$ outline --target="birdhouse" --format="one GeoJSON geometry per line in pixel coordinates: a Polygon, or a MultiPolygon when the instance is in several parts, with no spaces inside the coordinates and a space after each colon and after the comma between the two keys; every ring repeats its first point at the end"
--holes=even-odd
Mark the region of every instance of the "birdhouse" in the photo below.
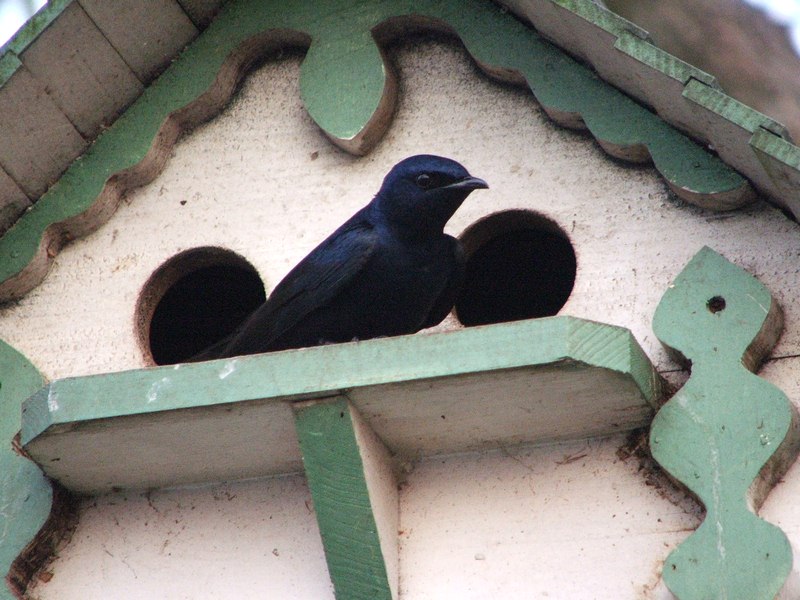
{"type": "MultiPolygon", "coordinates": [[[[431,598],[764,599],[800,597],[800,514],[796,511],[800,356],[800,151],[780,124],[727,96],[713,77],[655,47],[647,33],[589,0],[453,0],[272,2],[267,0],[114,2],[51,1],[3,49],[0,58],[0,421],[0,565],[7,581],[0,598],[241,598],[421,600],[431,598]],[[197,361],[198,353],[236,334],[303,258],[374,198],[393,166],[415,154],[452,158],[490,186],[468,195],[443,230],[463,247],[463,281],[438,320],[420,317],[419,332],[383,335],[379,324],[350,340],[197,361]]],[[[354,323],[367,311],[393,324],[400,309],[372,284],[397,280],[378,269],[345,304],[354,323]]],[[[323,258],[334,279],[351,266],[357,240],[323,258]]],[[[431,277],[407,295],[427,294],[440,278],[431,277]]]]}

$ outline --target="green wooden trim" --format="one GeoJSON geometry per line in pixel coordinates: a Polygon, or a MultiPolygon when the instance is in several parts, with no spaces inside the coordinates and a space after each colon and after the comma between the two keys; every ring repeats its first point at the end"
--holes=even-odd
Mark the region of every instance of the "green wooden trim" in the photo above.
{"type": "MultiPolygon", "coordinates": [[[[657,48],[642,30],[592,0],[543,0],[537,3],[526,0],[503,0],[519,15],[527,19],[544,35],[569,53],[580,57],[595,68],[600,77],[634,97],[691,137],[713,148],[726,163],[748,178],[752,186],[795,215],[800,215],[800,204],[796,192],[800,183],[800,172],[794,159],[786,162],[775,161],[766,168],[753,138],[760,128],[765,128],[786,141],[786,152],[800,159],[800,148],[793,144],[784,126],[737,102],[721,91],[714,77],[657,48]]],[[[692,199],[689,190],[675,190],[686,200],[707,208],[725,210],[743,204],[747,189],[735,194],[719,194],[716,198],[700,197],[692,199]]]]}
{"type": "Polygon", "coordinates": [[[0,48],[0,87],[4,86],[22,65],[18,57],[52,22],[56,20],[67,7],[71,4],[74,0],[50,0],[32,17],[24,25],[15,35],[0,48]]]}
{"type": "Polygon", "coordinates": [[[22,64],[18,57],[13,52],[8,52],[0,57],[0,86],[4,85],[22,66],[22,64]]]}
{"type": "Polygon", "coordinates": [[[61,244],[91,231],[113,215],[120,191],[153,178],[181,128],[195,124],[217,112],[235,88],[231,82],[242,75],[241,70],[264,47],[289,44],[309,46],[301,71],[301,92],[308,111],[330,138],[353,151],[366,151],[376,143],[388,125],[393,99],[386,66],[371,32],[392,17],[407,16],[412,27],[423,27],[432,20],[453,30],[477,60],[497,72],[521,72],[538,100],[552,112],[578,114],[604,146],[646,146],[656,167],[678,193],[721,195],[747,187],[744,179],[718,159],[622,93],[597,78],[591,70],[572,59],[493,4],[482,0],[410,0],[399,2],[333,0],[318,3],[239,0],[226,4],[219,15],[113,125],[106,130],[0,241],[0,299],[17,298],[39,283],[46,273],[46,264],[61,244]],[[117,174],[117,186],[102,193],[109,179],[117,174]],[[216,80],[222,69],[228,72],[224,85],[216,80]],[[163,127],[170,117],[179,127],[163,127]]]}
{"type": "Polygon", "coordinates": [[[488,441],[492,445],[519,442],[507,429],[506,404],[515,420],[545,405],[548,437],[566,419],[577,438],[640,427],[648,421],[661,400],[662,381],[628,330],[569,317],[553,317],[426,335],[404,336],[183,365],[147,369],[53,381],[30,397],[22,410],[22,439],[26,449],[49,475],[71,488],[91,493],[117,486],[147,487],[298,471],[301,454],[308,476],[337,598],[390,598],[397,572],[388,562],[396,530],[389,515],[387,479],[368,478],[364,466],[389,463],[363,450],[381,425],[381,435],[414,456],[425,435],[440,440],[465,422],[463,450],[488,441]],[[413,412],[413,427],[399,443],[390,412],[399,409],[400,413],[413,412]],[[246,471],[230,457],[240,453],[262,470],[246,471]],[[522,395],[504,388],[505,381],[523,379],[522,395]],[[354,429],[352,408],[359,406],[361,429],[354,429]],[[493,421],[498,421],[491,439],[482,436],[493,421]],[[212,446],[216,452],[197,451],[212,446]],[[543,385],[534,384],[541,374],[543,385]],[[439,417],[447,411],[446,423],[439,417]]]}
{"type": "Polygon", "coordinates": [[[793,144],[772,132],[762,128],[758,128],[753,135],[750,142],[761,164],[777,187],[789,196],[797,196],[797,191],[800,187],[800,150],[793,144]]]}
{"type": "Polygon", "coordinates": [[[800,152],[797,146],[776,134],[770,130],[758,128],[753,135],[751,145],[761,153],[770,157],[773,164],[779,164],[784,168],[794,170],[796,180],[800,179],[800,152]]]}
{"type": "Polygon", "coordinates": [[[780,335],[782,327],[781,311],[767,289],[756,279],[709,248],[704,248],[692,259],[663,296],[654,317],[654,332],[667,347],[690,362],[693,370],[687,383],[659,412],[653,421],[650,438],[653,457],[673,476],[699,498],[707,510],[703,524],[668,556],[662,573],[667,586],[681,600],[724,598],[747,600],[772,600],[783,585],[792,567],[792,551],[784,532],[754,515],[750,507],[758,508],[771,488],[794,461],[800,448],[797,412],[784,393],[775,386],[753,374],[780,335]]]}
{"type": "Polygon", "coordinates": [[[624,147],[639,145],[646,146],[657,170],[675,187],[703,194],[718,194],[740,189],[747,184],[740,175],[671,126],[630,98],[598,78],[589,70],[517,22],[504,23],[485,5],[478,21],[470,20],[456,28],[470,53],[482,63],[518,70],[524,75],[537,100],[547,109],[579,114],[589,130],[597,139],[612,145],[624,147]],[[491,32],[503,31],[503,35],[487,35],[485,25],[491,22],[491,32]]]}
{"type": "Polygon", "coordinates": [[[738,101],[719,90],[709,86],[703,82],[693,78],[687,84],[683,92],[683,96],[706,109],[724,117],[726,121],[734,124],[751,133],[756,131],[760,127],[771,131],[777,135],[788,135],[784,126],[774,120],[738,101]]]}
{"type": "Polygon", "coordinates": [[[0,340],[0,568],[6,585],[0,584],[0,599],[7,600],[17,597],[11,590],[12,585],[18,594],[26,583],[25,578],[32,573],[19,573],[9,577],[13,564],[22,551],[27,548],[47,521],[51,512],[53,497],[51,485],[36,464],[14,451],[11,442],[20,429],[20,408],[23,401],[44,384],[43,377],[25,357],[0,340]]]}
{"type": "Polygon", "coordinates": [[[586,20],[591,22],[600,28],[613,35],[618,36],[627,33],[632,33],[641,39],[647,39],[649,35],[646,31],[635,24],[593,2],[586,2],[579,0],[553,0],[552,3],[568,10],[586,20]]]}
{"type": "Polygon", "coordinates": [[[533,365],[547,365],[567,361],[609,370],[630,378],[646,403],[655,408],[662,392],[661,380],[647,356],[627,329],[566,316],[553,317],[459,330],[437,335],[412,335],[195,363],[56,380],[36,393],[24,403],[21,436],[23,446],[51,428],[68,429],[82,422],[274,398],[292,400],[334,395],[344,390],[398,382],[419,381],[484,371],[498,371],[533,365]]]}
{"type": "Polygon", "coordinates": [[[357,442],[348,402],[342,399],[302,407],[295,410],[296,428],[303,456],[303,462],[325,551],[329,572],[338,600],[393,600],[377,526],[365,476],[365,467],[357,442]]]}
{"type": "Polygon", "coordinates": [[[427,335],[403,336],[170,367],[152,368],[54,381],[31,397],[23,406],[22,443],[47,474],[69,489],[90,493],[118,487],[137,488],[293,472],[300,465],[294,434],[286,436],[285,428],[291,426],[290,403],[346,394],[393,451],[430,454],[467,450],[499,443],[530,443],[608,434],[646,425],[662,397],[662,380],[630,333],[624,329],[568,317],[554,317],[427,335]],[[224,444],[232,451],[198,457],[197,444],[224,444]],[[528,383],[541,375],[544,384],[532,388],[528,383]],[[450,390],[458,390],[460,401],[454,404],[450,390]],[[440,417],[443,410],[453,417],[444,424],[440,417]],[[98,452],[105,457],[101,463],[91,458],[98,452]],[[413,410],[415,427],[406,418],[413,410]],[[241,439],[256,440],[243,445],[241,439]],[[549,426],[540,425],[546,416],[549,426]]]}
{"type": "Polygon", "coordinates": [[[625,30],[619,31],[620,27],[612,30],[618,37],[614,44],[615,48],[642,63],[664,74],[669,78],[684,84],[688,83],[692,79],[700,81],[711,87],[718,87],[716,80],[713,76],[683,61],[652,44],[640,36],[634,35],[625,30]]]}

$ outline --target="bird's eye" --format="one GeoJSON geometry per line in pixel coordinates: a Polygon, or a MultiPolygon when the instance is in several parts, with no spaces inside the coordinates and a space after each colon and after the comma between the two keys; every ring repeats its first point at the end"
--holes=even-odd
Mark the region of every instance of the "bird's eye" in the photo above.
{"type": "Polygon", "coordinates": [[[433,181],[431,176],[425,173],[424,173],[417,176],[415,180],[417,186],[423,189],[427,189],[432,186],[433,181]]]}

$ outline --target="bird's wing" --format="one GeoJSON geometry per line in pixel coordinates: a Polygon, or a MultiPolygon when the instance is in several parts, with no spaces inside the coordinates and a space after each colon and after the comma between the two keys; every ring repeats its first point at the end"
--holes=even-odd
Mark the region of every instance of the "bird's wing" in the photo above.
{"type": "Polygon", "coordinates": [[[378,236],[369,223],[362,219],[351,219],[325,240],[287,274],[274,290],[267,301],[252,314],[234,334],[223,355],[228,356],[265,351],[269,344],[299,322],[311,312],[327,304],[363,267],[377,248],[378,236]]]}
{"type": "Polygon", "coordinates": [[[432,327],[442,322],[452,309],[461,291],[465,277],[466,265],[466,258],[461,242],[449,236],[452,249],[453,263],[449,276],[445,282],[440,293],[430,311],[422,328],[432,327]]]}

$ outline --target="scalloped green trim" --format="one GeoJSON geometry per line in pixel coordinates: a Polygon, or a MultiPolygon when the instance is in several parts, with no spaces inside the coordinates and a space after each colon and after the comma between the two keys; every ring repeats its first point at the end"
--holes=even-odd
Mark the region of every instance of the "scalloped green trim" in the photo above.
{"type": "MultiPolygon", "coordinates": [[[[715,149],[723,160],[749,179],[753,186],[796,216],[800,215],[800,202],[796,191],[800,188],[800,148],[793,144],[784,126],[759,112],[736,101],[721,91],[714,77],[682,61],[654,45],[646,32],[592,0],[502,0],[519,14],[523,15],[543,34],[570,53],[579,56],[597,70],[601,77],[648,106],[691,137],[715,149]],[[785,142],[780,159],[772,156],[765,158],[759,149],[757,137],[765,129],[785,142]]],[[[718,208],[727,208],[742,199],[732,196],[718,199],[718,208]]],[[[709,208],[716,208],[704,198],[693,199],[686,193],[687,200],[709,208]]]]}
{"type": "Polygon", "coordinates": [[[696,202],[698,195],[735,195],[734,206],[746,197],[747,183],[740,175],[624,94],[598,79],[592,72],[544,40],[533,31],[491,3],[475,0],[408,0],[404,2],[384,2],[379,0],[310,2],[271,2],[240,0],[229,3],[208,27],[110,128],[105,131],[0,241],[0,301],[20,297],[39,283],[46,274],[49,261],[64,243],[90,232],[112,216],[122,192],[155,178],[181,130],[208,118],[220,110],[249,61],[267,48],[289,44],[309,47],[301,72],[301,92],[309,113],[333,141],[351,152],[364,153],[377,143],[389,123],[394,102],[391,69],[384,62],[372,34],[397,17],[408,20],[410,28],[443,27],[453,30],[463,41],[468,50],[490,73],[513,77],[515,70],[524,76],[535,95],[551,115],[570,115],[568,121],[582,120],[607,151],[619,156],[636,155],[639,161],[651,156],[655,165],[675,191],[696,202]]]}

